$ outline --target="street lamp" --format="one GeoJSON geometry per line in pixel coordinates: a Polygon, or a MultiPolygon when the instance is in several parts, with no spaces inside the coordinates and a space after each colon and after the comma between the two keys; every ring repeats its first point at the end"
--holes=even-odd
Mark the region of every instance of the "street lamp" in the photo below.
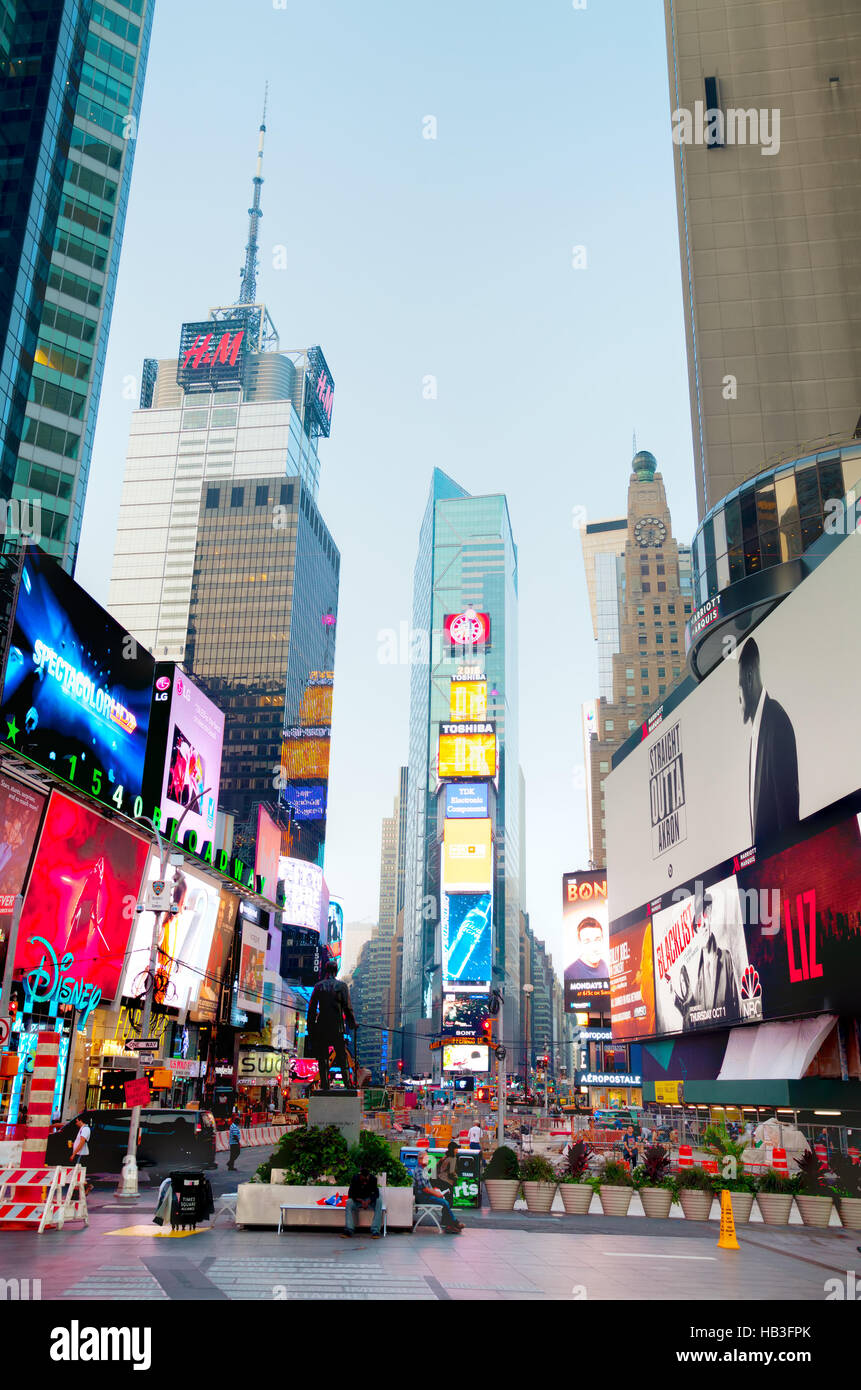
{"type": "Polygon", "coordinates": [[[530,1091],[530,1032],[531,1024],[530,1011],[531,997],[534,991],[534,986],[528,982],[521,987],[526,999],[524,1033],[524,1084],[526,1093],[530,1091]]]}

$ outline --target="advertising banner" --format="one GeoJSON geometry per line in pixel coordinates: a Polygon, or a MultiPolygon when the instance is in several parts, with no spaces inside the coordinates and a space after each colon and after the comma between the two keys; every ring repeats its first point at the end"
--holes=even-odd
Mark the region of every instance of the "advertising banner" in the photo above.
{"type": "Polygon", "coordinates": [[[267,944],[267,930],[244,920],[242,927],[239,972],[238,1007],[252,1013],[262,1013],[263,1007],[264,981],[267,944]]]}
{"type": "Polygon", "coordinates": [[[447,991],[443,994],[442,1013],[442,1034],[444,1038],[473,1037],[480,1034],[482,1026],[488,1016],[489,994],[473,992],[451,992],[447,991]]]}
{"type": "Polygon", "coordinates": [[[330,956],[336,960],[340,960],[342,955],[344,920],[343,906],[340,901],[334,898],[330,898],[327,919],[327,944],[330,956]]]}
{"type": "Polygon", "coordinates": [[[182,819],[181,835],[194,830],[198,847],[213,839],[217,816],[225,717],[219,709],[175,663],[158,663],[155,672],[145,777],[145,796],[147,804],[161,807],[163,825],[170,818],[182,819]]]}
{"type": "Polygon", "coordinates": [[[281,830],[262,805],[258,809],[258,817],[255,859],[255,874],[261,877],[260,893],[273,902],[277,901],[279,862],[281,854],[281,830]]]}
{"type": "Polygon", "coordinates": [[[467,650],[486,647],[490,640],[490,616],[486,613],[478,613],[474,610],[468,609],[461,613],[444,615],[444,638],[450,649],[455,655],[461,655],[467,650]]]}
{"type": "Polygon", "coordinates": [[[487,679],[464,680],[452,679],[450,689],[450,716],[452,721],[463,721],[484,720],[487,716],[487,679]]]}
{"type": "Polygon", "coordinates": [[[9,922],[13,911],[15,897],[22,892],[46,800],[44,796],[22,784],[0,774],[0,932],[4,936],[0,948],[0,972],[4,960],[9,922]]]}
{"type": "Polygon", "coordinates": [[[323,884],[323,872],[319,865],[282,855],[279,865],[279,878],[283,880],[285,893],[283,909],[283,922],[295,926],[312,928],[319,933],[323,884]]]}
{"type": "Polygon", "coordinates": [[[491,980],[492,954],[492,894],[488,893],[443,893],[442,930],[443,985],[489,985],[491,980]]]}
{"type": "MultiPolygon", "coordinates": [[[[624,1042],[655,1032],[655,995],[651,920],[647,919],[616,933],[610,939],[610,983],[612,1036],[624,1042]]],[[[585,1029],[580,1033],[590,1037],[595,1030],[585,1029]]]]}
{"type": "Polygon", "coordinates": [[[563,876],[563,930],[565,967],[564,972],[565,1012],[600,1011],[610,1007],[609,931],[606,870],[569,872],[563,876]]]}
{"type": "Polygon", "coordinates": [[[217,1021],[219,995],[232,944],[239,902],[239,895],[222,888],[219,894],[218,909],[207,961],[200,983],[196,1006],[189,1016],[197,1023],[211,1023],[217,1021]]]}
{"type": "Polygon", "coordinates": [[[0,719],[5,746],[71,784],[80,791],[130,817],[141,814],[144,767],[154,670],[154,659],[54,561],[33,547],[26,548],[12,628],[0,719]]]}
{"type": "Polygon", "coordinates": [[[438,775],[440,779],[480,777],[493,778],[496,774],[496,748],[495,725],[493,721],[461,724],[453,723],[440,725],[438,752],[438,775]]]}
{"type": "MultiPolygon", "coordinates": [[[[172,902],[180,909],[173,915],[161,915],[158,932],[154,1002],[179,1010],[194,1009],[210,955],[210,948],[220,905],[220,888],[218,882],[188,867],[168,864],[164,877],[170,886],[172,902]]],[[[154,913],[144,912],[137,915],[135,932],[123,986],[123,995],[132,998],[140,997],[149,986],[149,966],[154,919],[154,913]]],[[[152,852],[147,871],[148,881],[159,877],[159,857],[152,852]]]]}
{"type": "Polygon", "coordinates": [[[442,1068],[444,1072],[461,1073],[465,1072],[475,1074],[488,1072],[489,1067],[489,1048],[485,1045],[451,1043],[443,1046],[443,1064],[442,1068]]]}
{"type": "Polygon", "coordinates": [[[442,882],[444,891],[491,891],[493,879],[493,857],[492,828],[490,819],[480,820],[475,819],[463,820],[445,821],[442,855],[442,882]]]}
{"type": "Polygon", "coordinates": [[[325,820],[327,813],[327,800],[328,786],[327,782],[314,782],[302,783],[293,781],[284,783],[282,798],[285,806],[292,808],[293,821],[302,822],[325,820]]]}
{"type": "Polygon", "coordinates": [[[471,818],[480,819],[487,818],[489,814],[489,792],[487,783],[471,783],[462,782],[445,786],[445,819],[471,818]]]}
{"type": "Polygon", "coordinates": [[[248,347],[248,323],[240,314],[233,318],[191,322],[182,325],[177,367],[177,382],[187,394],[237,388],[242,385],[248,347]]]}
{"type": "Polygon", "coordinates": [[[56,790],[51,795],[24,903],[15,958],[15,975],[39,972],[38,993],[49,997],[54,986],[62,991],[64,979],[91,984],[106,1002],[115,998],[149,849],[148,841],[126,830],[56,790]]]}

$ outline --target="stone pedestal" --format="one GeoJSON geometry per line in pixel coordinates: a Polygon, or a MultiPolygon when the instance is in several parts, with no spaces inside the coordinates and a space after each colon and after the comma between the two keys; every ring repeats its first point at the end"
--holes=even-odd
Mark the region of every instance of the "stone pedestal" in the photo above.
{"type": "Polygon", "coordinates": [[[358,1144],[361,1124],[362,1108],[362,1093],[354,1090],[334,1090],[330,1092],[315,1092],[310,1096],[308,1104],[308,1126],[321,1127],[332,1125],[339,1129],[350,1146],[358,1144]]]}

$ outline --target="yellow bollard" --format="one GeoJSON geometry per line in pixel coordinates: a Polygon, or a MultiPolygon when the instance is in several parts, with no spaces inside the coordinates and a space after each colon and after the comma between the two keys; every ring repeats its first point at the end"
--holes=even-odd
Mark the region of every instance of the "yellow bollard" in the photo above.
{"type": "Polygon", "coordinates": [[[721,1207],[720,1230],[718,1248],[738,1251],[740,1247],[736,1236],[731,1198],[729,1190],[723,1189],[721,1193],[721,1207]]]}

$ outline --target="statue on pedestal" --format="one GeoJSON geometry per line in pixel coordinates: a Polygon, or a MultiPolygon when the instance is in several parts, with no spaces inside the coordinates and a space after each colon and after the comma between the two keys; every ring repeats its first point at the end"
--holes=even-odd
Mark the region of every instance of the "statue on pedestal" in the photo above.
{"type": "Polygon", "coordinates": [[[331,959],[326,965],[324,976],[314,988],[308,1005],[306,1054],[310,1053],[318,1062],[320,1089],[329,1092],[329,1048],[334,1050],[336,1066],[340,1068],[345,1087],[350,1087],[351,1081],[345,1043],[345,1029],[355,1029],[356,1022],[347,985],[336,979],[338,965],[331,959]]]}

